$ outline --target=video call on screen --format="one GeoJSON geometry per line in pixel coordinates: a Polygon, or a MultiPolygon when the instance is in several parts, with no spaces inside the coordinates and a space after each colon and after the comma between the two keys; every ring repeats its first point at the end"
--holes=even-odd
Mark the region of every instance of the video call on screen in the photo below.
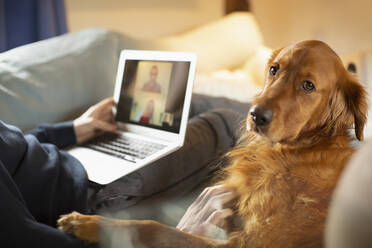
{"type": "Polygon", "coordinates": [[[166,61],[132,60],[127,60],[125,64],[122,86],[116,114],[116,121],[125,122],[154,128],[171,132],[178,133],[180,128],[181,121],[187,83],[190,66],[190,62],[166,61]]]}

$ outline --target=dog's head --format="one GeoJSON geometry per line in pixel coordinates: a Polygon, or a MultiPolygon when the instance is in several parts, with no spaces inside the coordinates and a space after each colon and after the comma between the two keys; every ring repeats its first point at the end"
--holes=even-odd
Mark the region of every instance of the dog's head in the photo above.
{"type": "Polygon", "coordinates": [[[295,142],[302,138],[317,135],[326,136],[345,133],[348,129],[354,126],[356,136],[359,140],[363,140],[363,130],[366,119],[367,105],[365,89],[344,67],[339,57],[329,46],[322,42],[313,40],[305,41],[274,51],[267,64],[265,86],[261,93],[255,97],[249,112],[247,126],[248,130],[254,131],[268,138],[274,142],[295,142]]]}

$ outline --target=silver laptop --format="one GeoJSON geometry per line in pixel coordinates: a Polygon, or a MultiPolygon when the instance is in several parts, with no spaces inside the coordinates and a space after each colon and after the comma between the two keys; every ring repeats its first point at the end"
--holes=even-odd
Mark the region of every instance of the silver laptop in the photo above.
{"type": "Polygon", "coordinates": [[[120,57],[114,93],[114,98],[117,105],[114,110],[115,118],[119,128],[115,134],[105,134],[94,139],[83,145],[71,148],[67,151],[79,160],[87,171],[89,180],[102,185],[107,184],[171,153],[183,146],[189,112],[196,65],[196,55],[191,53],[152,51],[122,50],[120,57]]]}

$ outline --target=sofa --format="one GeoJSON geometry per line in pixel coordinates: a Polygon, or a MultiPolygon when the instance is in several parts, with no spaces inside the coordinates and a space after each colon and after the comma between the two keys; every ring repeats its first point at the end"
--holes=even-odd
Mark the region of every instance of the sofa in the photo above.
{"type": "MultiPolygon", "coordinates": [[[[195,51],[199,57],[197,74],[195,80],[194,93],[203,94],[215,97],[223,105],[224,97],[246,103],[259,91],[263,83],[263,68],[271,50],[263,45],[262,38],[253,16],[247,14],[237,13],[185,33],[154,40],[138,40],[123,34],[95,28],[68,34],[17,48],[0,54],[0,112],[1,120],[17,126],[26,131],[43,122],[55,122],[73,119],[97,101],[112,95],[117,67],[119,53],[123,49],[141,49],[195,51]]],[[[358,154],[346,171],[337,189],[331,208],[329,222],[327,226],[327,247],[371,247],[370,234],[364,230],[371,230],[371,207],[368,193],[371,186],[372,166],[369,167],[371,143],[370,141],[358,154]],[[351,246],[358,241],[368,240],[360,245],[351,246]],[[363,230],[357,229],[358,223],[363,223],[363,230]]],[[[150,194],[126,209],[105,214],[115,217],[138,219],[154,219],[170,225],[175,225],[185,211],[187,207],[206,185],[210,184],[211,170],[207,169],[183,179],[196,182],[193,187],[186,188],[179,184],[172,185],[154,194],[150,194]]],[[[210,161],[203,167],[207,168],[215,161],[210,161]]],[[[123,194],[123,200],[130,201],[128,197],[123,194]]]]}

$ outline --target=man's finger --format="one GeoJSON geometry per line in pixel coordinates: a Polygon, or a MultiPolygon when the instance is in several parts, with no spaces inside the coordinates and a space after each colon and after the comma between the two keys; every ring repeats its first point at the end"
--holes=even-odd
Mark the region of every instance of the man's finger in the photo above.
{"type": "Polygon", "coordinates": [[[209,205],[215,209],[219,210],[224,208],[224,205],[229,202],[233,200],[236,196],[233,192],[228,192],[224,193],[212,196],[208,201],[208,205],[209,205]]]}
{"type": "Polygon", "coordinates": [[[110,115],[110,117],[108,121],[111,123],[115,123],[115,117],[112,113],[112,115],[110,115]]]}
{"type": "Polygon", "coordinates": [[[102,121],[97,119],[93,119],[92,123],[95,128],[103,131],[110,132],[115,132],[117,130],[117,126],[114,124],[102,121]]]}
{"type": "Polygon", "coordinates": [[[94,136],[94,132],[90,132],[83,135],[81,135],[75,138],[77,138],[77,143],[80,144],[85,142],[92,138],[94,136]]]}
{"type": "Polygon", "coordinates": [[[224,190],[224,186],[222,185],[216,185],[214,186],[208,187],[204,189],[200,195],[198,197],[195,202],[196,203],[202,201],[203,201],[203,199],[207,198],[208,195],[217,193],[221,190],[224,190]]]}
{"type": "Polygon", "coordinates": [[[110,105],[113,106],[115,103],[113,97],[109,97],[109,98],[104,99],[96,104],[96,106],[101,108],[102,107],[110,105]]]}
{"type": "Polygon", "coordinates": [[[199,208],[203,210],[200,212],[204,214],[203,219],[208,219],[208,218],[211,214],[212,213],[217,210],[221,210],[226,208],[226,206],[225,206],[227,202],[232,202],[232,200],[236,197],[234,193],[232,192],[224,192],[226,193],[215,194],[211,195],[203,201],[198,204],[199,208]]]}
{"type": "Polygon", "coordinates": [[[111,124],[115,124],[115,118],[114,116],[110,116],[108,115],[101,118],[97,118],[103,121],[111,124]]]}
{"type": "Polygon", "coordinates": [[[104,116],[106,116],[112,118],[110,117],[114,117],[114,114],[111,107],[109,108],[107,108],[104,112],[104,116]]]}
{"type": "Polygon", "coordinates": [[[209,201],[211,197],[216,195],[221,194],[228,192],[232,190],[232,188],[225,185],[217,185],[215,186],[206,188],[202,193],[197,200],[198,204],[199,202],[204,205],[209,201]]]}
{"type": "Polygon", "coordinates": [[[211,224],[218,225],[222,222],[221,221],[230,216],[233,215],[233,211],[230,209],[223,209],[221,210],[217,210],[212,213],[206,221],[206,222],[211,224]]]}

